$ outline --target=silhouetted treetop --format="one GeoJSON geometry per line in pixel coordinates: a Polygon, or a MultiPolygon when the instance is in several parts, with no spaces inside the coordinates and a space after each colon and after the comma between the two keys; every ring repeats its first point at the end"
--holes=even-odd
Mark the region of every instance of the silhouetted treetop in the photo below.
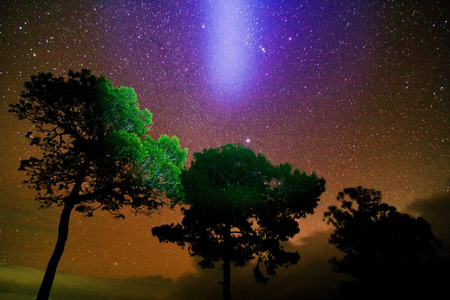
{"type": "Polygon", "coordinates": [[[37,299],[48,299],[56,269],[63,252],[68,233],[68,228],[71,211],[75,208],[89,217],[98,209],[106,210],[117,217],[123,217],[121,208],[126,205],[131,207],[135,210],[147,213],[165,204],[168,198],[177,197],[180,187],[180,176],[186,157],[187,150],[182,150],[176,137],[161,136],[157,141],[146,135],[153,116],[147,109],[140,109],[133,89],[126,87],[114,88],[110,82],[103,77],[95,77],[87,70],[82,70],[80,74],[70,71],[66,79],[62,77],[55,77],[50,73],[40,73],[27,82],[18,103],[10,105],[10,111],[20,119],[25,119],[33,123],[33,130],[26,134],[30,144],[40,148],[39,155],[21,160],[19,169],[27,172],[28,179],[24,182],[37,191],[35,199],[45,208],[54,204],[64,206],[61,215],[56,246],[47,268],[37,299]]]}
{"type": "Polygon", "coordinates": [[[313,212],[325,187],[325,181],[314,174],[309,175],[292,168],[289,164],[274,166],[260,153],[256,155],[252,150],[240,145],[227,144],[217,149],[205,149],[202,153],[194,153],[194,159],[189,169],[182,173],[184,217],[180,224],[163,225],[152,229],[152,233],[162,241],[176,243],[181,246],[189,245],[191,255],[201,257],[200,266],[207,268],[214,268],[216,262],[222,261],[224,268],[224,299],[229,299],[229,288],[230,264],[242,266],[252,259],[257,258],[257,265],[253,271],[257,282],[267,282],[260,269],[260,265],[264,265],[267,274],[273,275],[278,267],[297,263],[300,257],[297,252],[287,252],[280,243],[299,233],[297,219],[313,212]]]}
{"type": "Polygon", "coordinates": [[[350,274],[358,278],[369,280],[377,278],[410,278],[415,277],[433,264],[437,263],[438,259],[435,250],[443,244],[431,232],[431,226],[422,218],[413,218],[406,214],[401,213],[394,207],[381,202],[381,192],[361,187],[347,188],[338,194],[337,199],[341,206],[330,206],[324,215],[327,222],[336,228],[329,241],[345,254],[341,261],[334,257],[331,261],[336,271],[350,274]]]}
{"type": "Polygon", "coordinates": [[[186,156],[186,150],[180,150],[178,139],[162,135],[157,142],[146,135],[153,116],[147,109],[141,110],[133,89],[128,87],[114,88],[106,78],[92,76],[89,70],[84,70],[80,73],[69,72],[67,81],[62,77],[55,77],[50,73],[32,76],[30,81],[25,83],[25,89],[18,104],[11,104],[11,111],[21,119],[28,119],[34,126],[34,130],[26,133],[31,145],[41,148],[43,158],[33,157],[21,160],[20,170],[25,170],[30,178],[25,182],[37,191],[36,199],[45,207],[55,203],[63,205],[74,186],[79,183],[78,197],[70,199],[78,204],[77,210],[84,211],[89,215],[96,209],[89,203],[97,203],[104,209],[121,216],[118,210],[124,204],[137,208],[147,207],[153,209],[156,203],[152,201],[164,194],[177,195],[179,188],[179,175],[186,156]]]}

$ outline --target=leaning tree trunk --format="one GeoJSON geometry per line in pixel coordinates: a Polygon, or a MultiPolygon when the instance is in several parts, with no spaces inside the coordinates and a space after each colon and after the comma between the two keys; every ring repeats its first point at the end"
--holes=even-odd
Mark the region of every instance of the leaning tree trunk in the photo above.
{"type": "Polygon", "coordinates": [[[37,295],[36,300],[47,300],[49,297],[58,264],[63,253],[67,239],[68,235],[70,216],[71,212],[75,205],[71,201],[65,204],[61,214],[60,219],[58,230],[58,236],[54,251],[49,261],[41,286],[37,295]]]}
{"type": "Polygon", "coordinates": [[[77,177],[75,184],[69,196],[66,200],[60,218],[58,229],[58,236],[54,251],[50,259],[40,288],[37,295],[36,300],[47,300],[49,297],[58,264],[63,254],[68,235],[70,218],[71,212],[79,200],[77,198],[83,182],[88,170],[91,161],[86,158],[81,167],[81,170],[77,177]]]}
{"type": "Polygon", "coordinates": [[[223,238],[224,245],[223,264],[223,300],[231,300],[231,266],[230,253],[231,227],[229,223],[225,224],[225,230],[223,238]]]}

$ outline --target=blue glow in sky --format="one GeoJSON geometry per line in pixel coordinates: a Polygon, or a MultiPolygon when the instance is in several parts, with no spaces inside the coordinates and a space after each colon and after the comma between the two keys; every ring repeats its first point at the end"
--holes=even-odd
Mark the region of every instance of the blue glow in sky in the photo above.
{"type": "Polygon", "coordinates": [[[249,34],[252,24],[250,20],[250,5],[247,5],[245,0],[238,0],[230,1],[221,0],[217,1],[211,1],[211,24],[208,47],[210,54],[210,65],[209,80],[211,81],[213,89],[220,94],[227,95],[235,94],[243,89],[252,69],[250,50],[248,46],[250,42],[250,36],[249,34]]]}

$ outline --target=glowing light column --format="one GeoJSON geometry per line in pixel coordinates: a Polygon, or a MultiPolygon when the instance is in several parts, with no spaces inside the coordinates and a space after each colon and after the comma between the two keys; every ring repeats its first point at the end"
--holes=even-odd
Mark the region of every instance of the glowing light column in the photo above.
{"type": "Polygon", "coordinates": [[[212,23],[213,27],[209,39],[209,46],[211,57],[211,61],[209,78],[213,85],[213,89],[222,94],[228,95],[237,93],[243,88],[251,68],[249,57],[249,48],[245,45],[248,41],[247,33],[249,26],[247,19],[249,7],[243,1],[235,0],[219,0],[217,1],[210,1],[212,6],[212,23]]]}

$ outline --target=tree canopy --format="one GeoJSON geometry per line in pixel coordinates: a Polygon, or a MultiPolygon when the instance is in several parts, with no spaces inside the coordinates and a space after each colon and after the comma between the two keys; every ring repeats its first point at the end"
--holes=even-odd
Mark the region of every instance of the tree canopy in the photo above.
{"type": "Polygon", "coordinates": [[[343,258],[339,260],[335,257],[331,261],[336,271],[349,274],[357,278],[368,281],[378,280],[382,278],[386,280],[392,279],[396,281],[422,277],[424,272],[437,262],[436,247],[440,247],[442,243],[433,235],[430,224],[422,218],[414,218],[406,214],[401,213],[394,207],[381,202],[381,191],[360,187],[347,188],[338,194],[337,199],[341,206],[330,206],[324,215],[327,222],[336,228],[329,241],[345,254],[343,258]]]}
{"type": "Polygon", "coordinates": [[[61,216],[57,245],[48,267],[38,299],[47,299],[56,268],[63,251],[68,232],[68,225],[70,214],[73,208],[89,216],[97,209],[105,210],[118,217],[123,217],[121,210],[123,206],[127,205],[138,211],[149,212],[165,204],[164,198],[176,197],[180,188],[180,175],[186,158],[187,150],[181,150],[177,137],[162,136],[157,140],[153,140],[147,133],[152,120],[152,115],[147,109],[140,110],[134,90],[128,87],[115,88],[106,78],[93,76],[88,69],[80,72],[69,72],[67,78],[55,77],[50,73],[40,73],[27,82],[18,103],[10,105],[10,111],[20,119],[30,120],[34,129],[26,134],[31,145],[39,148],[38,155],[21,160],[19,169],[27,172],[28,178],[25,182],[36,191],[36,200],[40,202],[42,207],[48,207],[54,204],[64,207],[61,216]]]}
{"type": "Polygon", "coordinates": [[[274,166],[261,154],[256,155],[253,151],[241,145],[228,144],[216,149],[207,149],[195,154],[190,168],[182,173],[183,195],[182,201],[184,217],[181,224],[163,225],[152,229],[152,233],[162,242],[172,242],[182,246],[189,245],[190,255],[201,257],[200,265],[205,268],[214,268],[216,262],[222,261],[224,270],[224,299],[230,299],[230,265],[243,266],[252,259],[257,259],[257,264],[254,270],[255,279],[259,282],[268,281],[259,268],[263,265],[267,274],[274,275],[278,267],[297,263],[300,258],[299,253],[286,251],[281,244],[300,232],[297,220],[312,212],[319,202],[319,197],[325,189],[325,180],[313,174],[309,175],[296,169],[292,171],[291,165],[285,164],[274,166]]]}
{"type": "Polygon", "coordinates": [[[147,109],[141,110],[133,89],[128,87],[114,88],[110,82],[103,77],[95,77],[86,69],[80,73],[69,72],[67,82],[61,77],[54,77],[51,73],[32,76],[30,81],[25,83],[25,89],[18,104],[12,104],[10,110],[21,119],[29,119],[35,128],[26,135],[31,145],[39,147],[42,151],[42,158],[32,157],[21,160],[20,170],[27,171],[29,179],[25,182],[37,191],[36,199],[45,207],[54,204],[63,205],[67,204],[69,194],[74,191],[70,201],[83,211],[90,215],[97,207],[121,216],[119,209],[124,205],[130,205],[135,209],[143,207],[154,208],[157,203],[149,200],[158,200],[161,192],[176,196],[180,185],[178,177],[181,172],[187,150],[181,150],[177,137],[162,136],[156,141],[146,134],[153,116],[147,109]]]}

